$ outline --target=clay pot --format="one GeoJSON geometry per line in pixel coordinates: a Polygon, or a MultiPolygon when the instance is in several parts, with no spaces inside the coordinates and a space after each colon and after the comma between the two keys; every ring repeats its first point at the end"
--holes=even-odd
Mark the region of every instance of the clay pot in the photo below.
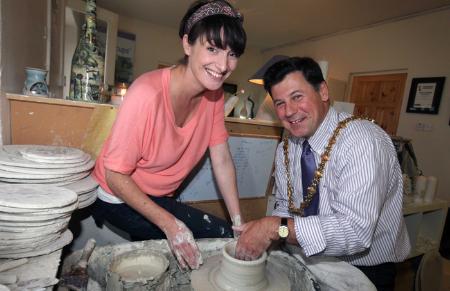
{"type": "Polygon", "coordinates": [[[170,280],[167,270],[169,265],[169,262],[165,255],[155,251],[142,249],[128,252],[122,254],[113,259],[106,276],[106,290],[117,291],[128,290],[169,290],[170,280]]]}
{"type": "Polygon", "coordinates": [[[265,271],[266,267],[267,254],[265,251],[262,256],[256,260],[252,261],[244,261],[235,258],[236,241],[231,242],[226,244],[222,251],[223,257],[220,266],[211,278],[217,286],[225,290],[241,290],[254,291],[265,290],[268,285],[268,282],[265,271]]]}

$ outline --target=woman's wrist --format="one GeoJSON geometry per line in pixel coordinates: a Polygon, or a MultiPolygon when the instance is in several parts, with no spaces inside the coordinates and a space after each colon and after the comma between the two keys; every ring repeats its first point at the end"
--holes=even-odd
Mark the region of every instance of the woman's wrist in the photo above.
{"type": "Polygon", "coordinates": [[[233,226],[239,226],[243,224],[243,223],[240,213],[238,214],[236,214],[231,217],[232,222],[233,226]]]}

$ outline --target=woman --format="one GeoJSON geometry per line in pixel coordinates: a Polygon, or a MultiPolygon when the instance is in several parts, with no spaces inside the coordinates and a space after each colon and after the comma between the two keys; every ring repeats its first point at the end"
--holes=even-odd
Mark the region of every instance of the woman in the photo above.
{"type": "Polygon", "coordinates": [[[211,1],[197,1],[191,6],[180,23],[179,35],[182,40],[185,57],[178,66],[145,73],[133,82],[121,107],[110,135],[105,143],[97,160],[93,175],[100,184],[99,197],[93,207],[95,220],[101,223],[105,220],[128,233],[133,240],[157,239],[166,238],[181,267],[196,269],[203,262],[194,238],[215,237],[230,237],[233,233],[229,225],[224,221],[176,201],[172,196],[183,180],[209,148],[213,171],[234,226],[241,225],[241,218],[234,166],[227,143],[228,135],[224,125],[224,102],[222,84],[236,67],[240,55],[245,51],[246,37],[241,17],[230,4],[223,0],[211,1]]]}

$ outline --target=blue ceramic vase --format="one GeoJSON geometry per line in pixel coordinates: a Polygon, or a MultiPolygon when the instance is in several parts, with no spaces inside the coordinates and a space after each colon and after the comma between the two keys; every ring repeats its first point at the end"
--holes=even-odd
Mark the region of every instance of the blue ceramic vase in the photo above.
{"type": "Polygon", "coordinates": [[[26,78],[24,83],[23,94],[27,95],[44,96],[48,96],[48,87],[46,81],[47,71],[42,69],[26,67],[25,70],[26,74],[26,78]]]}

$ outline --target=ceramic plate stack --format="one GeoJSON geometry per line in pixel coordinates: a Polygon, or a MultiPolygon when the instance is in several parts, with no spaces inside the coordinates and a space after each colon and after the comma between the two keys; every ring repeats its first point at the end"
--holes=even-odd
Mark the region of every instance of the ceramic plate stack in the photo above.
{"type": "Polygon", "coordinates": [[[96,198],[96,183],[89,175],[94,163],[89,154],[75,148],[59,146],[35,145],[7,145],[1,147],[0,154],[0,183],[29,184],[42,184],[60,186],[67,185],[71,185],[70,189],[80,195],[80,208],[88,206],[94,202],[96,198]]]}
{"type": "Polygon", "coordinates": [[[90,171],[94,165],[94,162],[89,155],[78,149],[74,148],[58,146],[32,145],[6,145],[1,147],[0,156],[0,181],[10,183],[54,184],[63,185],[79,180],[89,175],[90,171]]]}
{"type": "Polygon", "coordinates": [[[34,184],[8,184],[0,186],[0,258],[16,258],[31,257],[50,253],[60,249],[72,241],[72,234],[67,228],[72,212],[78,207],[78,199],[77,195],[74,191],[60,187],[34,184]]]}
{"type": "Polygon", "coordinates": [[[73,191],[78,194],[79,200],[79,209],[84,208],[94,203],[97,197],[97,190],[98,184],[91,176],[87,176],[87,177],[81,180],[62,186],[63,187],[73,191]]]}

